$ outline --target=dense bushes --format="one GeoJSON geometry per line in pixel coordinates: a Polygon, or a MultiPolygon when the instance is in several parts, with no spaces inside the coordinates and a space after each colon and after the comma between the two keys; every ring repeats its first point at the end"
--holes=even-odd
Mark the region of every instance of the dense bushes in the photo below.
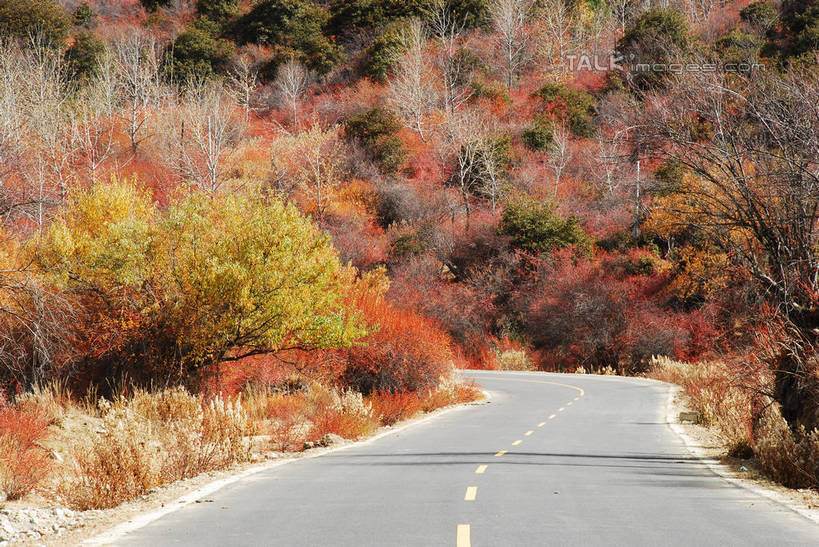
{"type": "Polygon", "coordinates": [[[215,37],[216,29],[212,28],[212,23],[202,20],[180,33],[170,48],[171,62],[171,72],[177,80],[183,82],[194,77],[209,77],[223,70],[227,66],[232,50],[231,43],[215,37]]]}
{"type": "Polygon", "coordinates": [[[37,260],[51,279],[86,310],[86,323],[77,326],[85,348],[84,366],[104,367],[93,374],[128,374],[138,380],[194,381],[203,368],[249,354],[280,351],[291,347],[324,348],[347,345],[364,334],[362,322],[342,303],[342,294],[351,288],[353,271],[342,267],[328,239],[291,205],[234,195],[211,198],[196,193],[172,203],[167,211],[159,212],[148,196],[127,183],[111,182],[74,195],[71,205],[54,223],[37,246],[37,260]]]}
{"type": "Polygon", "coordinates": [[[302,58],[308,67],[320,74],[326,74],[341,58],[341,49],[323,32],[329,20],[329,11],[314,3],[306,0],[266,0],[256,4],[250,12],[234,21],[232,33],[243,43],[249,42],[276,47],[275,64],[290,56],[302,58]]]}
{"type": "Polygon", "coordinates": [[[509,203],[505,209],[498,229],[503,233],[512,237],[512,246],[531,252],[547,252],[573,245],[584,249],[590,244],[590,240],[580,226],[578,217],[571,216],[564,219],[556,214],[551,204],[530,199],[522,199],[509,203]]]}
{"type": "Polygon", "coordinates": [[[27,410],[16,408],[6,403],[4,399],[0,399],[0,495],[12,500],[17,499],[35,488],[45,478],[51,467],[51,461],[46,451],[39,443],[47,436],[47,428],[52,420],[38,409],[27,410]]]}
{"type": "Polygon", "coordinates": [[[393,112],[379,106],[347,118],[344,128],[347,136],[357,140],[364,148],[371,158],[379,164],[385,172],[393,173],[400,167],[406,154],[401,141],[397,134],[403,125],[393,112]]]}
{"type": "Polygon", "coordinates": [[[411,311],[401,310],[373,291],[368,291],[359,295],[357,307],[361,309],[374,331],[363,339],[364,344],[356,345],[342,352],[345,363],[343,379],[347,385],[365,394],[375,391],[386,392],[426,391],[435,387],[441,377],[449,374],[453,365],[450,349],[451,341],[431,320],[411,311]]]}
{"type": "Polygon", "coordinates": [[[574,135],[581,137],[590,137],[594,135],[595,129],[592,123],[592,116],[595,110],[597,102],[594,96],[581,89],[571,88],[555,83],[546,83],[533,94],[539,98],[546,104],[548,116],[566,123],[574,135]]]}
{"type": "Polygon", "coordinates": [[[30,38],[31,33],[40,33],[45,41],[54,45],[60,45],[67,36],[71,25],[69,14],[57,3],[51,0],[0,0],[0,32],[25,40],[30,38]]]}

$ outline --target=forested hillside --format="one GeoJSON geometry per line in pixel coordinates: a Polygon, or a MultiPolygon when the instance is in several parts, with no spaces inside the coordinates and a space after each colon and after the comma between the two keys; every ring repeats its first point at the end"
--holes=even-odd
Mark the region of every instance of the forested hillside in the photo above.
{"type": "MultiPolygon", "coordinates": [[[[756,453],[770,472],[789,485],[819,486],[819,366],[819,254],[816,247],[819,198],[819,4],[813,1],[491,0],[181,0],[103,1],[0,0],[0,380],[6,397],[0,420],[21,420],[19,399],[115,401],[125,409],[134,394],[192,398],[205,406],[215,395],[258,403],[255,414],[285,451],[330,432],[352,437],[417,412],[475,396],[466,387],[449,385],[453,367],[661,375],[683,384],[702,403],[706,418],[725,425],[736,453],[756,453]],[[294,423],[320,424],[313,435],[294,423]],[[347,413],[343,397],[359,398],[347,413]]],[[[32,443],[46,430],[15,425],[0,448],[41,459],[32,443]]],[[[172,473],[105,500],[74,502],[86,507],[116,504],[176,475],[172,473]]],[[[29,486],[3,487],[18,496],[42,479],[38,474],[29,486]]],[[[101,420],[111,409],[94,402],[101,420]]]]}

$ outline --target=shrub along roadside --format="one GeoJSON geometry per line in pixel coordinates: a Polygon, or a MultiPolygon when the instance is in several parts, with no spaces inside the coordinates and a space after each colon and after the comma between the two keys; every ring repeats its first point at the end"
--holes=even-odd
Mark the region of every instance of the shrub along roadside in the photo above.
{"type": "Polygon", "coordinates": [[[144,385],[154,382],[163,385],[185,384],[193,388],[218,364],[250,355],[276,352],[295,347],[303,350],[346,347],[367,333],[358,315],[342,299],[355,286],[355,269],[342,266],[329,238],[295,208],[278,201],[233,194],[212,197],[198,192],[174,201],[162,211],[134,183],[114,181],[75,193],[70,203],[34,247],[35,262],[44,272],[45,281],[59,290],[80,312],[74,327],[78,354],[74,363],[76,375],[89,384],[100,384],[124,376],[144,385]]]}
{"type": "Polygon", "coordinates": [[[660,357],[652,359],[652,375],[656,378],[680,385],[703,417],[704,421],[717,427],[725,439],[730,456],[746,457],[752,453],[766,474],[779,483],[792,488],[819,488],[819,430],[806,431],[804,427],[790,428],[782,417],[778,405],[762,393],[769,391],[766,387],[773,384],[768,370],[758,370],[720,362],[706,363],[684,363],[660,357]]]}
{"type": "Polygon", "coordinates": [[[0,495],[15,500],[34,490],[75,510],[111,508],[144,495],[148,490],[209,471],[223,470],[241,462],[262,459],[267,451],[294,452],[325,444],[329,434],[355,440],[373,433],[376,429],[448,405],[476,400],[482,396],[475,387],[448,378],[426,392],[374,393],[366,397],[350,389],[335,389],[305,378],[292,377],[288,380],[299,389],[280,392],[277,387],[254,388],[234,397],[192,395],[181,386],[152,392],[135,386],[124,389],[115,398],[82,403],[65,397],[56,403],[43,390],[35,397],[23,397],[16,405],[4,404],[0,410],[0,495]],[[53,446],[59,437],[65,443],[60,460],[50,458],[47,446],[53,446]],[[45,407],[58,406],[61,419],[55,422],[45,407]],[[77,424],[85,424],[79,435],[77,424]]]}

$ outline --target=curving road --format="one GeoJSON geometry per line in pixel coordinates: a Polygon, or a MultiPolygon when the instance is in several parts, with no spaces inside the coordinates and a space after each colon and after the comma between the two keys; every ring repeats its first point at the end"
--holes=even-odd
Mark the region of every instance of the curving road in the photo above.
{"type": "Polygon", "coordinates": [[[154,545],[411,546],[660,545],[819,545],[819,527],[797,513],[717,477],[700,461],[691,457],[664,419],[669,385],[638,379],[529,373],[466,372],[492,394],[492,403],[455,410],[371,442],[260,472],[207,496],[213,502],[190,504],[112,542],[119,545],[154,545]]]}

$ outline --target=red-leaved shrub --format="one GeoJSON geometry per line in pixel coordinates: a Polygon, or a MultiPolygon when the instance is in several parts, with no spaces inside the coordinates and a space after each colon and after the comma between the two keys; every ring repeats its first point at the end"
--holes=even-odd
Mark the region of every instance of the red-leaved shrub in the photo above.
{"type": "Polygon", "coordinates": [[[34,489],[46,476],[50,468],[50,460],[46,451],[39,443],[47,436],[47,428],[51,420],[45,414],[22,411],[9,405],[1,405],[0,410],[0,491],[9,499],[17,499],[34,489]]]}

